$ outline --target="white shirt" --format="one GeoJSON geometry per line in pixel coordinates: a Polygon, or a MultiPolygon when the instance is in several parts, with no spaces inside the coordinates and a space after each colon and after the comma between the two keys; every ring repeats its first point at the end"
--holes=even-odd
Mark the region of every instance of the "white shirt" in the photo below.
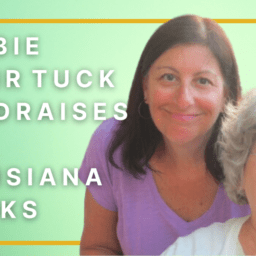
{"type": "Polygon", "coordinates": [[[248,219],[250,215],[240,218],[234,218],[229,220],[224,223],[215,223],[207,227],[198,229],[189,235],[184,237],[179,237],[174,244],[169,247],[161,254],[162,256],[169,255],[233,255],[244,255],[243,250],[238,238],[241,228],[244,222],[248,219]]]}

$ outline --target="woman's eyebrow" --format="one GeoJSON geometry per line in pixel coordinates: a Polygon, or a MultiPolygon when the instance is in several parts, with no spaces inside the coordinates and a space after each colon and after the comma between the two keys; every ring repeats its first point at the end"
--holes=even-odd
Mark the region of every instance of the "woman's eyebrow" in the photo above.
{"type": "MultiPolygon", "coordinates": [[[[160,66],[156,68],[157,70],[164,69],[169,69],[179,74],[180,72],[176,69],[170,66],[160,66]]],[[[209,73],[217,77],[217,74],[214,72],[210,70],[202,70],[204,71],[200,71],[194,74],[195,75],[200,75],[205,73],[209,73]]]]}
{"type": "Polygon", "coordinates": [[[161,66],[157,67],[158,71],[160,69],[169,69],[177,73],[178,73],[180,72],[176,69],[170,66],[161,66]]]}
{"type": "Polygon", "coordinates": [[[195,73],[195,75],[200,75],[205,73],[209,73],[215,76],[216,76],[218,75],[214,72],[210,70],[205,70],[195,73]]]}

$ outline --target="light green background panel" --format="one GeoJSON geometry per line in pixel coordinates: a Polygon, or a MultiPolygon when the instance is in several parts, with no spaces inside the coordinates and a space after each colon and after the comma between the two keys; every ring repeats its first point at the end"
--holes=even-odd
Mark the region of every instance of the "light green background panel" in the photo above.
{"type": "Polygon", "coordinates": [[[118,19],[129,18],[135,19],[140,18],[155,18],[166,19],[185,14],[195,14],[212,18],[255,18],[255,1],[253,0],[238,1],[230,0],[216,0],[213,2],[202,0],[196,0],[192,1],[186,0],[175,1],[165,0],[158,1],[152,0],[133,0],[127,1],[111,0],[107,1],[101,0],[90,1],[86,0],[67,1],[55,0],[57,1],[48,0],[37,2],[39,1],[26,0],[21,2],[17,0],[11,0],[7,1],[2,1],[0,13],[1,18],[34,18],[32,19],[45,18],[114,18],[118,19]]]}
{"type": "Polygon", "coordinates": [[[255,63],[256,57],[256,52],[255,48],[256,42],[256,24],[223,24],[221,25],[227,34],[230,40],[234,50],[239,70],[242,89],[243,93],[245,93],[252,88],[256,88],[255,77],[256,67],[255,63]]]}
{"type": "MultiPolygon", "coordinates": [[[[113,107],[118,102],[127,102],[130,87],[140,55],[148,39],[160,24],[0,24],[0,36],[7,39],[7,54],[0,56],[0,101],[8,105],[10,110],[9,118],[0,122],[0,139],[1,143],[0,158],[0,201],[17,201],[12,209],[17,218],[0,219],[1,227],[0,240],[20,240],[31,241],[35,240],[76,241],[80,239],[83,226],[83,204],[85,188],[83,184],[63,186],[62,169],[66,167],[73,173],[74,168],[79,168],[92,133],[101,122],[93,120],[93,102],[105,102],[106,118],[113,116],[113,107]],[[20,88],[6,88],[6,72],[9,68],[20,72],[20,88]],[[26,56],[25,51],[25,37],[38,37],[38,56],[26,56]],[[22,204],[29,199],[36,202],[37,217],[30,220],[24,218],[22,204]],[[21,184],[15,187],[7,185],[7,170],[13,167],[20,169],[21,184]],[[30,121],[23,119],[18,122],[16,106],[18,102],[27,102],[30,106],[30,121]],[[54,85],[53,70],[60,70],[60,82],[64,80],[64,71],[69,70],[70,77],[69,85],[65,88],[58,88],[54,85]],[[40,180],[45,168],[51,168],[57,186],[39,186],[40,180]],[[115,87],[111,88],[107,86],[100,88],[99,70],[115,70],[110,78],[115,87]],[[73,105],[78,102],[83,102],[86,106],[86,120],[78,121],[73,118],[73,105]],[[83,69],[88,69],[92,74],[91,78],[83,76],[83,82],[92,81],[90,88],[80,88],[76,82],[76,74],[83,69]],[[54,118],[53,122],[46,118],[41,121],[36,120],[43,102],[48,102],[54,118]],[[36,69],[48,70],[43,76],[42,88],[37,88],[36,76],[31,72],[36,69]],[[13,55],[13,37],[20,37],[19,55],[13,55]],[[27,186],[27,168],[33,168],[33,186],[27,186]],[[64,121],[60,117],[60,103],[66,104],[66,116],[64,121]]],[[[28,1],[6,1],[1,3],[0,18],[172,18],[183,14],[192,13],[211,18],[254,18],[255,1],[248,1],[241,6],[231,1],[216,1],[210,9],[206,1],[181,1],[177,3],[170,1],[131,1],[127,4],[121,1],[75,1],[72,5],[65,1],[46,1],[42,2],[28,1]]],[[[233,45],[239,67],[243,91],[247,91],[254,86],[255,58],[256,24],[221,24],[233,45]]],[[[78,246],[0,246],[0,255],[78,255],[78,246]]],[[[4,110],[0,108],[0,116],[4,110]]]]}
{"type": "MultiPolygon", "coordinates": [[[[70,171],[80,166],[86,147],[93,132],[101,121],[94,121],[93,110],[93,102],[106,102],[106,117],[113,116],[113,105],[118,102],[126,102],[135,67],[145,42],[157,25],[125,25],[115,24],[53,25],[23,25],[5,24],[4,35],[7,41],[7,54],[2,56],[1,73],[1,89],[0,100],[9,106],[10,112],[9,117],[1,123],[1,139],[4,149],[1,153],[1,201],[17,201],[12,209],[17,219],[6,218],[1,220],[1,229],[0,240],[24,240],[28,241],[41,240],[63,241],[68,240],[80,240],[83,224],[83,210],[84,186],[80,182],[78,188],[71,183],[67,187],[63,187],[62,170],[66,166],[70,171]],[[38,46],[39,56],[28,56],[24,53],[26,36],[35,36],[39,38],[38,46]],[[92,76],[92,85],[88,88],[80,88],[76,82],[76,74],[83,69],[91,70],[92,76]],[[6,88],[5,71],[9,69],[17,70],[20,74],[19,84],[21,88],[6,88]],[[5,182],[8,178],[6,174],[8,169],[13,167],[18,168],[21,172],[21,184],[15,187],[10,186],[5,182]],[[28,200],[36,202],[37,217],[30,220],[24,218],[22,204],[28,200]],[[60,81],[64,80],[64,71],[69,69],[70,77],[70,84],[65,88],[58,88],[54,85],[53,70],[60,70],[60,81]],[[18,102],[27,102],[31,108],[29,115],[31,120],[23,119],[17,122],[17,113],[16,106],[18,102]],[[87,118],[83,121],[74,120],[72,106],[78,102],[83,102],[86,106],[87,118]],[[100,88],[99,74],[101,70],[115,70],[110,78],[115,87],[113,88],[108,87],[100,88]],[[39,186],[43,172],[46,167],[51,168],[57,186],[46,185],[39,186]],[[46,118],[41,121],[36,120],[43,102],[48,102],[54,118],[53,122],[46,118]],[[48,71],[43,77],[42,87],[38,89],[36,76],[31,71],[36,69],[43,69],[48,71]],[[19,37],[20,44],[19,55],[13,56],[13,37],[19,37]],[[60,105],[63,101],[66,105],[66,120],[60,120],[60,105]],[[28,187],[28,168],[33,168],[33,185],[28,187]],[[136,40],[128,41],[126,37],[126,33],[133,34],[136,40]]],[[[4,246],[0,250],[6,254],[25,253],[40,255],[62,255],[67,249],[71,252],[78,253],[78,246],[40,247],[4,246]]],[[[84,83],[90,78],[84,77],[84,83]]]]}

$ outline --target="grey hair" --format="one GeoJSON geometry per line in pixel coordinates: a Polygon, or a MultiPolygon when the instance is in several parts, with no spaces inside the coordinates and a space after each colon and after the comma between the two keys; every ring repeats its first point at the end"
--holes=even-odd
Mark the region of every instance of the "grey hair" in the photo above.
{"type": "Polygon", "coordinates": [[[231,103],[227,103],[225,110],[225,117],[223,121],[221,131],[218,138],[219,159],[222,164],[225,178],[223,183],[230,199],[237,204],[244,204],[248,203],[245,193],[241,186],[244,172],[243,171],[252,147],[256,140],[256,89],[253,89],[245,95],[239,105],[235,106],[231,103]]]}

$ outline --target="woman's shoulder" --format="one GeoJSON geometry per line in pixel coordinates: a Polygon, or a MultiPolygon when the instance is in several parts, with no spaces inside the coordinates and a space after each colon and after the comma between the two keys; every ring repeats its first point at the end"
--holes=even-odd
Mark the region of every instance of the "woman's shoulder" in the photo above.
{"type": "Polygon", "coordinates": [[[115,135],[115,133],[121,123],[121,122],[113,118],[111,118],[102,122],[97,128],[92,135],[87,149],[87,153],[89,151],[97,151],[104,152],[106,153],[109,143],[112,141],[115,135]]]}
{"type": "Polygon", "coordinates": [[[181,255],[188,255],[203,254],[207,255],[218,252],[220,247],[222,246],[224,239],[225,241],[224,228],[223,223],[215,223],[210,226],[205,228],[201,228],[195,231],[188,236],[180,237],[176,240],[174,244],[167,248],[161,256],[178,254],[181,255]]]}
{"type": "Polygon", "coordinates": [[[245,221],[248,217],[249,216],[245,216],[245,217],[236,218],[232,218],[223,223],[219,222],[216,222],[207,227],[204,227],[194,231],[194,235],[197,236],[209,236],[216,237],[214,236],[224,237],[222,236],[226,237],[229,233],[229,232],[235,228],[240,227],[245,221]]]}
{"type": "Polygon", "coordinates": [[[80,179],[85,183],[86,178],[92,167],[93,168],[97,168],[97,171],[102,173],[103,172],[107,173],[109,170],[108,166],[108,162],[106,158],[108,156],[106,155],[108,148],[108,146],[110,142],[114,135],[115,130],[117,129],[120,122],[121,121],[118,121],[113,118],[105,120],[101,123],[97,129],[96,129],[91,138],[82,162],[82,164],[80,168],[79,175],[80,179]]]}
{"type": "Polygon", "coordinates": [[[117,130],[121,122],[113,118],[111,118],[102,122],[95,131],[92,137],[94,138],[105,139],[112,137],[114,132],[117,130]]]}
{"type": "Polygon", "coordinates": [[[184,237],[179,237],[174,244],[169,247],[162,255],[167,255],[180,254],[184,255],[201,254],[218,254],[222,251],[226,244],[227,239],[232,231],[233,232],[234,228],[240,227],[248,217],[239,218],[234,218],[229,220],[224,223],[217,222],[210,225],[211,226],[201,228],[195,231],[189,235],[184,237]]]}

